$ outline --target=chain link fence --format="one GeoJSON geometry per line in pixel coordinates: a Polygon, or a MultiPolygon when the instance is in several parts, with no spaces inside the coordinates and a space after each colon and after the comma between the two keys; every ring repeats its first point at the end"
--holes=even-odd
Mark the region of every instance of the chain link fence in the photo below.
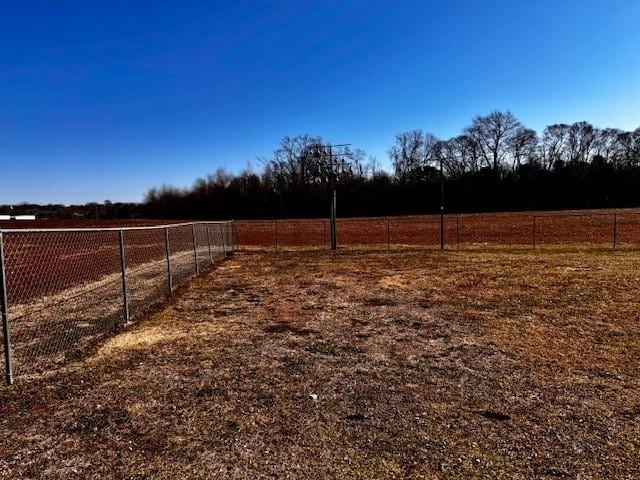
{"type": "Polygon", "coordinates": [[[4,364],[6,381],[10,384],[16,377],[51,371],[69,359],[78,356],[99,338],[119,330],[165,300],[176,289],[207,268],[234,252],[235,246],[233,222],[197,222],[153,227],[58,229],[22,229],[0,230],[0,306],[2,314],[4,364]]]}
{"type": "MultiPolygon", "coordinates": [[[[635,211],[627,212],[622,211],[613,213],[546,212],[526,213],[464,214],[445,214],[441,224],[440,215],[431,215],[408,217],[338,218],[336,227],[338,247],[344,249],[363,247],[383,249],[440,248],[441,242],[444,248],[457,250],[498,247],[503,248],[535,249],[564,247],[587,248],[609,248],[619,250],[630,250],[640,247],[640,212],[635,211]]],[[[237,221],[234,225],[237,232],[238,246],[244,249],[271,249],[275,251],[303,249],[330,249],[329,219],[286,220],[237,221]]]]}

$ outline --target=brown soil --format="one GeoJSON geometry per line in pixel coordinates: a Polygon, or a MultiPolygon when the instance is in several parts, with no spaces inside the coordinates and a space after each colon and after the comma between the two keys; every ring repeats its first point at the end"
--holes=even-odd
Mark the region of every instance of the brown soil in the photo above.
{"type": "Polygon", "coordinates": [[[638,311],[640,257],[634,253],[502,250],[498,251],[328,254],[324,252],[284,253],[241,253],[212,272],[194,280],[171,305],[129,330],[113,337],[51,378],[31,378],[0,390],[0,478],[117,478],[121,479],[230,478],[522,478],[639,478],[640,470],[640,381],[636,371],[640,358],[640,315],[638,311]]]}
{"type": "MultiPolygon", "coordinates": [[[[517,246],[523,248],[560,245],[589,246],[597,245],[612,248],[614,240],[618,249],[640,248],[640,209],[635,209],[529,212],[444,215],[444,242],[447,248],[466,248],[490,246],[517,246]]],[[[375,245],[397,249],[410,246],[440,247],[440,217],[436,215],[421,216],[362,218],[338,218],[337,223],[337,241],[340,248],[375,245]]],[[[265,247],[279,250],[302,246],[327,249],[329,244],[329,225],[326,219],[280,220],[235,221],[237,242],[240,247],[265,247]]]]}

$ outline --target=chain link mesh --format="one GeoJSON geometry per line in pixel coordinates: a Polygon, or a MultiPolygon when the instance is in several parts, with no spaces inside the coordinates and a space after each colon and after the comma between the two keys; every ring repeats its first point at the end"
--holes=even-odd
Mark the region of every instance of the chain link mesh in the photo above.
{"type": "Polygon", "coordinates": [[[170,293],[168,254],[174,290],[196,274],[196,258],[199,271],[225,255],[222,246],[223,237],[227,242],[227,252],[232,248],[232,223],[197,223],[163,227],[107,229],[31,230],[5,230],[2,235],[4,256],[7,306],[14,376],[22,376],[49,371],[84,352],[96,340],[125,326],[127,321],[139,318],[147,311],[164,300],[170,293]]]}
{"type": "Polygon", "coordinates": [[[169,230],[170,260],[173,284],[174,288],[180,287],[186,283],[196,274],[193,235],[193,229],[191,225],[186,225],[173,228],[169,230]]]}
{"type": "Polygon", "coordinates": [[[123,231],[127,282],[127,288],[130,316],[130,320],[139,317],[146,311],[163,301],[169,293],[168,272],[166,258],[165,231],[161,229],[154,230],[137,230],[123,231]]]}
{"type": "Polygon", "coordinates": [[[118,231],[62,231],[40,232],[18,231],[3,234],[4,246],[9,321],[15,375],[42,371],[52,364],[60,363],[84,348],[87,339],[113,330],[123,318],[123,305],[118,231]]]}
{"type": "MultiPolygon", "coordinates": [[[[541,247],[568,246],[579,248],[597,248],[637,249],[640,244],[640,212],[613,212],[596,213],[560,212],[534,212],[450,214],[444,214],[442,232],[444,247],[448,249],[507,247],[521,249],[529,249],[541,247]]],[[[440,214],[402,217],[384,217],[338,218],[336,223],[338,248],[351,248],[372,247],[398,249],[418,247],[439,248],[441,239],[440,214]]],[[[238,221],[233,223],[237,244],[244,249],[294,250],[301,248],[329,248],[330,238],[330,223],[327,219],[304,220],[283,219],[264,221],[238,221]]]]}

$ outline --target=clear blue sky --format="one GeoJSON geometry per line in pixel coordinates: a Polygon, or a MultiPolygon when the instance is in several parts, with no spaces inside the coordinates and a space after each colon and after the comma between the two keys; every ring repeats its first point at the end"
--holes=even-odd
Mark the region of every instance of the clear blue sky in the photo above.
{"type": "Polygon", "coordinates": [[[220,167],[236,172],[272,152],[282,136],[309,133],[339,143],[350,142],[387,163],[387,151],[398,132],[419,127],[444,138],[458,133],[475,115],[508,108],[525,124],[540,131],[548,123],[588,120],[597,125],[633,129],[640,126],[640,1],[633,1],[365,1],[132,1],[120,2],[4,0],[0,16],[0,203],[35,202],[137,201],[155,184],[187,185],[220,167]]]}

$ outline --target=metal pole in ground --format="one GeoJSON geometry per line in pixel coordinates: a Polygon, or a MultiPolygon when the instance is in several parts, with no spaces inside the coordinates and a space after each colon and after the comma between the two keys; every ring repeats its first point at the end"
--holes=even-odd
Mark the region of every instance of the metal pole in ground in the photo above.
{"type": "Polygon", "coordinates": [[[331,248],[333,251],[337,250],[337,231],[336,233],[337,225],[337,213],[336,209],[337,205],[337,194],[334,188],[333,193],[331,213],[331,248]]]}
{"type": "MultiPolygon", "coordinates": [[[[329,145],[329,151],[330,177],[331,186],[330,211],[330,217],[331,227],[330,231],[331,237],[331,250],[334,251],[337,249],[336,220],[336,189],[335,185],[336,181],[336,172],[334,168],[332,151],[332,147],[333,146],[329,145]]],[[[337,165],[336,168],[337,171],[337,165]]]]}
{"type": "Polygon", "coordinates": [[[3,233],[0,230],[0,310],[2,321],[5,370],[5,380],[8,386],[9,385],[13,384],[13,371],[11,351],[11,345],[9,327],[9,313],[8,298],[6,276],[3,233]]]}
{"type": "Polygon", "coordinates": [[[536,218],[535,214],[532,218],[532,245],[533,249],[536,249],[536,218]]]}
{"type": "Polygon", "coordinates": [[[234,220],[231,220],[232,238],[232,251],[234,251],[238,248],[237,241],[237,228],[234,220]]]}
{"type": "Polygon", "coordinates": [[[199,273],[199,268],[197,254],[197,245],[195,227],[195,223],[193,223],[192,226],[193,251],[194,252],[195,272],[197,276],[199,273]]]}
{"type": "Polygon", "coordinates": [[[164,229],[165,233],[165,247],[166,253],[167,271],[169,294],[171,294],[173,290],[173,286],[171,266],[170,255],[170,249],[169,230],[166,226],[164,229]]]}
{"type": "Polygon", "coordinates": [[[444,248],[444,180],[443,165],[443,161],[440,157],[440,249],[443,250],[444,248]]]}
{"type": "Polygon", "coordinates": [[[231,241],[232,239],[231,250],[234,254],[237,248],[237,243],[235,222],[232,220],[230,221],[231,229],[231,241]]]}
{"type": "Polygon", "coordinates": [[[617,214],[614,214],[613,217],[613,249],[616,250],[617,246],[617,214]]]}
{"type": "Polygon", "coordinates": [[[226,258],[227,254],[226,252],[226,248],[224,236],[223,225],[219,223],[220,229],[221,244],[222,246],[224,258],[226,258]]]}
{"type": "Polygon", "coordinates": [[[459,250],[460,246],[460,215],[457,215],[456,220],[456,250],[459,250]]]}
{"type": "Polygon", "coordinates": [[[120,228],[119,233],[120,256],[121,262],[121,267],[122,285],[123,293],[124,311],[126,322],[129,322],[130,318],[130,314],[128,296],[128,291],[126,271],[126,263],[124,243],[124,232],[120,228]]]}
{"type": "Polygon", "coordinates": [[[210,260],[210,264],[213,264],[213,260],[211,248],[210,233],[209,225],[207,222],[206,226],[207,240],[209,256],[210,260]]]}

